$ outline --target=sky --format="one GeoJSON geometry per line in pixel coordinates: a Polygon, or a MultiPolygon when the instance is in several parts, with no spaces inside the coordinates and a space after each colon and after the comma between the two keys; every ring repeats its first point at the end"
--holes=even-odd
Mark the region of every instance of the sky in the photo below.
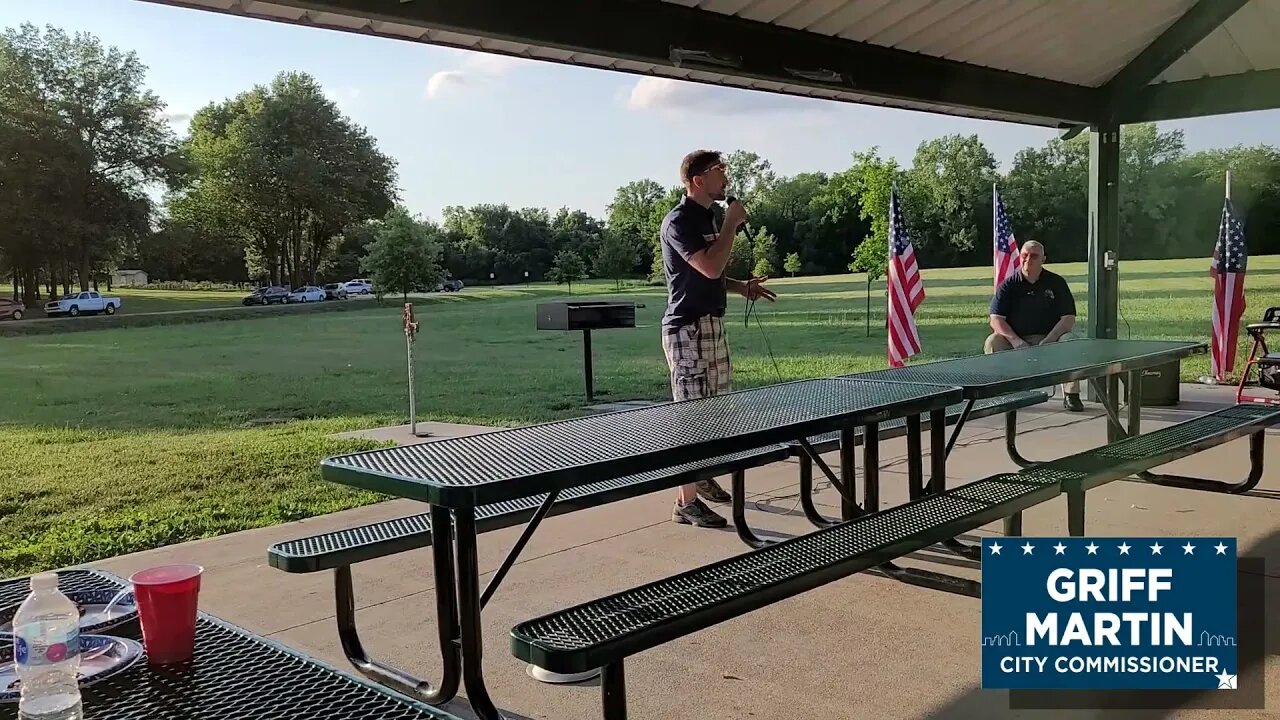
{"type": "MultiPolygon", "coordinates": [[[[410,211],[438,221],[444,206],[506,203],[514,207],[576,208],[603,218],[617,186],[648,177],[667,187],[677,185],[679,159],[691,149],[750,150],[768,160],[781,176],[810,171],[838,171],[848,167],[852,153],[876,147],[908,167],[919,142],[952,133],[978,134],[1005,171],[1020,148],[1041,145],[1057,133],[1052,129],[777,95],[540,62],[166,6],[139,0],[0,0],[0,28],[28,23],[95,35],[105,45],[135,51],[148,70],[147,86],[166,102],[172,123],[181,131],[197,109],[268,82],[281,71],[304,71],[314,76],[346,115],[374,135],[381,150],[397,160],[401,198],[410,211]]],[[[1280,110],[1161,124],[1162,128],[1182,128],[1189,151],[1240,144],[1280,143],[1280,110]]]]}

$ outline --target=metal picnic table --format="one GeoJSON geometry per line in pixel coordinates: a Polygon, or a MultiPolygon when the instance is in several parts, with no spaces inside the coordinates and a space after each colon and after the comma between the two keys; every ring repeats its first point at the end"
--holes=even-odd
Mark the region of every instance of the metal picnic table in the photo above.
{"type": "MultiPolygon", "coordinates": [[[[430,503],[435,537],[432,544],[443,673],[438,686],[410,677],[388,678],[397,684],[410,684],[436,704],[453,698],[462,679],[471,706],[482,719],[501,718],[487,691],[483,676],[481,611],[561,492],[576,486],[664,468],[700,459],[836,431],[851,440],[857,427],[874,439],[879,423],[905,416],[918,434],[921,413],[939,414],[961,398],[960,389],[930,384],[828,378],[776,384],[709,397],[437,441],[337,456],[322,461],[322,477],[329,481],[430,503]],[[477,506],[548,494],[482,593],[479,586],[476,521],[477,506]]],[[[841,482],[832,481],[852,503],[851,466],[841,482]]],[[[875,442],[867,442],[868,474],[876,473],[875,442]]],[[[934,472],[945,472],[945,466],[934,460],[934,472]]],[[[918,455],[914,472],[920,472],[918,455]]],[[[663,489],[652,485],[647,492],[663,489]]]]}
{"type": "MultiPolygon", "coordinates": [[[[196,653],[191,662],[162,668],[150,668],[144,655],[126,670],[81,688],[85,720],[459,720],[455,716],[324,664],[202,612],[197,618],[196,653]]],[[[127,582],[110,574],[92,570],[59,571],[60,587],[64,590],[120,590],[127,582]]],[[[0,607],[19,602],[29,593],[29,577],[0,581],[0,607]]],[[[99,632],[142,642],[138,623],[134,621],[99,632]]],[[[18,702],[0,703],[0,720],[15,720],[18,716],[18,702]]]]}
{"type": "MultiPolygon", "coordinates": [[[[1108,442],[1126,435],[1136,435],[1140,430],[1141,391],[1141,370],[1207,352],[1206,343],[1179,341],[1100,339],[1080,339],[988,354],[977,355],[841,376],[858,379],[928,383],[957,387],[962,390],[966,405],[946,444],[946,454],[950,453],[974,403],[981,399],[1073,381],[1088,380],[1098,394],[1109,417],[1108,442]],[[1115,385],[1119,373],[1128,373],[1127,386],[1129,394],[1127,430],[1121,429],[1115,385]],[[1104,389],[1099,378],[1107,378],[1109,387],[1104,389]]],[[[1035,464],[1019,454],[1014,443],[1016,429],[1011,421],[1006,428],[1006,445],[1011,457],[1023,467],[1035,464]]]]}
{"type": "MultiPolygon", "coordinates": [[[[947,440],[944,455],[949,456],[975,402],[981,399],[1073,381],[1087,380],[1097,393],[1108,416],[1108,443],[1139,434],[1141,425],[1141,370],[1207,352],[1206,343],[1182,341],[1101,339],[1089,338],[1055,343],[841,376],[869,380],[932,383],[960,388],[966,402],[961,415],[947,440]],[[1122,427],[1118,414],[1117,382],[1119,373],[1127,373],[1128,405],[1127,427],[1122,427]],[[1109,387],[1103,388],[1103,377],[1109,387]]],[[[1023,457],[1016,447],[1016,412],[1006,413],[1006,451],[1019,466],[1028,467],[1039,463],[1023,457]]],[[[952,540],[946,547],[974,559],[980,558],[980,550],[952,540]]],[[[1021,514],[1006,519],[1006,534],[1021,534],[1021,514]]],[[[943,487],[935,486],[932,491],[939,492],[943,487]]]]}

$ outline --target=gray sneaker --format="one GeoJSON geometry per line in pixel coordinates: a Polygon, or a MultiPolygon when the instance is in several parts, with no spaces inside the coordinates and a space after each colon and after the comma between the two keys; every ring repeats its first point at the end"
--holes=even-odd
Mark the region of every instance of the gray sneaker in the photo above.
{"type": "Polygon", "coordinates": [[[706,528],[723,528],[727,526],[727,521],[704,504],[701,499],[696,499],[691,503],[681,506],[678,501],[673,508],[672,521],[681,524],[688,524],[706,528]]]}
{"type": "Polygon", "coordinates": [[[713,479],[698,481],[696,484],[697,494],[709,501],[717,503],[727,503],[731,501],[731,496],[713,479]]]}

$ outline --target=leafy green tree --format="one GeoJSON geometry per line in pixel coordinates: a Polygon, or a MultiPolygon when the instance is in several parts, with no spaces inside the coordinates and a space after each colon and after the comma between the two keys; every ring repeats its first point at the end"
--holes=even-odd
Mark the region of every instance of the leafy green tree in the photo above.
{"type": "Polygon", "coordinates": [[[195,115],[185,147],[199,172],[192,183],[170,199],[170,214],[191,226],[237,238],[244,246],[251,274],[268,277],[272,283],[289,282],[296,285],[315,280],[321,269],[338,253],[340,237],[347,227],[386,214],[394,204],[395,162],[380,152],[368,132],[345,118],[313,78],[305,73],[281,73],[267,86],[258,86],[227,101],[206,106],[195,115]]]}
{"type": "Polygon", "coordinates": [[[730,252],[730,258],[723,274],[735,278],[745,278],[749,276],[755,261],[751,237],[744,232],[739,232],[736,236],[730,252]]]}
{"type": "Polygon", "coordinates": [[[389,290],[399,293],[405,301],[410,292],[431,290],[445,278],[440,263],[440,248],[436,238],[438,230],[431,225],[415,220],[402,206],[390,210],[376,228],[373,241],[361,261],[361,268],[372,280],[379,299],[389,290]]]}
{"type": "Polygon", "coordinates": [[[796,273],[800,271],[802,267],[800,257],[798,253],[792,252],[787,255],[784,261],[784,270],[789,273],[794,277],[796,273]]]}
{"type": "Polygon", "coordinates": [[[761,226],[752,241],[752,250],[754,261],[752,275],[756,277],[763,277],[776,275],[778,263],[776,239],[769,234],[767,228],[761,226]]]}
{"type": "Polygon", "coordinates": [[[576,280],[581,280],[587,277],[586,265],[578,254],[571,250],[564,250],[558,253],[548,274],[548,278],[557,284],[567,283],[571,294],[572,292],[572,283],[576,280]]]}
{"type": "Polygon", "coordinates": [[[36,303],[42,279],[52,295],[60,285],[65,294],[76,284],[85,291],[134,249],[150,230],[151,201],[147,191],[156,185],[178,181],[184,170],[174,136],[161,114],[165,105],[144,86],[146,69],[134,54],[103,46],[94,36],[26,24],[0,32],[0,189],[0,251],[27,303],[36,303]]]}
{"type": "Polygon", "coordinates": [[[600,244],[593,260],[593,264],[596,277],[615,279],[615,291],[620,291],[622,278],[633,271],[635,265],[636,249],[628,240],[621,236],[611,232],[606,232],[603,240],[600,244]]]}

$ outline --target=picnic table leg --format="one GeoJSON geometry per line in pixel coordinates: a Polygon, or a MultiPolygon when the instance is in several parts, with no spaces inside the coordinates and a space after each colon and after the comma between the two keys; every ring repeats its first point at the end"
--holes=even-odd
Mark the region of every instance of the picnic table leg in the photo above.
{"type": "Polygon", "coordinates": [[[813,462],[807,453],[802,452],[799,456],[799,472],[800,478],[799,482],[800,504],[807,519],[818,528],[828,527],[837,523],[838,521],[829,520],[818,511],[813,500],[813,462]]]}
{"type": "Polygon", "coordinates": [[[740,539],[750,547],[757,549],[776,543],[776,541],[762,539],[755,535],[747,523],[745,516],[745,470],[734,470],[731,476],[732,516],[735,529],[740,539]]]}
{"type": "MultiPolygon", "coordinates": [[[[960,425],[944,447],[945,429],[945,409],[931,410],[930,417],[931,451],[931,478],[928,491],[933,494],[943,494],[946,489],[946,460],[950,449],[954,444],[960,425]]],[[[940,544],[948,550],[965,558],[982,561],[981,547],[968,545],[952,537],[940,544]]],[[[967,403],[960,419],[960,424],[964,421],[973,404],[972,400],[967,403]]]]}
{"type": "Polygon", "coordinates": [[[1021,454],[1016,445],[1017,427],[1017,411],[1010,411],[1005,414],[1005,439],[1006,449],[1009,456],[1016,464],[1023,468],[1026,468],[1041,464],[1037,461],[1032,461],[1021,454]]]}
{"type": "Polygon", "coordinates": [[[483,632],[481,620],[481,591],[479,586],[477,537],[474,508],[465,507],[452,510],[454,515],[460,632],[463,683],[469,703],[480,720],[505,720],[489,696],[483,675],[483,632]]]}
{"type": "Polygon", "coordinates": [[[336,618],[340,643],[347,658],[357,670],[370,679],[430,705],[442,705],[455,697],[459,687],[461,672],[461,649],[458,643],[459,635],[458,612],[451,526],[452,521],[447,509],[432,507],[433,526],[433,557],[438,633],[443,664],[442,675],[438,686],[370,657],[364,648],[356,627],[354,594],[350,565],[335,569],[336,618]]]}
{"type": "Polygon", "coordinates": [[[863,439],[864,469],[864,498],[863,509],[868,512],[877,512],[880,506],[879,493],[879,436],[877,423],[872,423],[864,426],[863,439]]]}
{"type": "Polygon", "coordinates": [[[854,499],[856,483],[855,476],[855,459],[856,433],[853,428],[843,428],[840,433],[840,446],[839,451],[840,467],[839,472],[841,483],[847,492],[842,493],[841,516],[845,522],[863,513],[854,510],[858,507],[854,499]]]}
{"type": "Polygon", "coordinates": [[[928,493],[941,493],[945,491],[946,477],[946,465],[947,451],[945,447],[946,440],[945,427],[945,409],[930,411],[931,463],[930,481],[927,489],[928,493]]]}
{"type": "Polygon", "coordinates": [[[1065,487],[1068,507],[1068,522],[1069,536],[1078,537],[1084,536],[1085,520],[1085,490],[1079,482],[1071,482],[1065,487]]]}
{"type": "MultiPolygon", "coordinates": [[[[946,445],[944,456],[949,456],[969,416],[977,399],[968,399],[946,445]]],[[[933,411],[931,414],[931,428],[935,421],[940,422],[945,428],[945,411],[933,411]]]]}
{"type": "Polygon", "coordinates": [[[908,481],[909,501],[919,500],[923,495],[923,472],[921,418],[919,414],[906,416],[906,431],[908,454],[908,481]]]}
{"type": "Polygon", "coordinates": [[[1127,380],[1128,390],[1128,414],[1127,433],[1128,437],[1135,437],[1141,433],[1142,391],[1142,372],[1139,370],[1129,371],[1127,380]]]}
{"type": "Polygon", "coordinates": [[[843,431],[841,437],[841,468],[843,476],[847,465],[849,484],[842,478],[838,478],[813,447],[806,438],[799,438],[798,442],[804,452],[822,471],[832,485],[842,497],[842,510],[850,506],[855,516],[862,514],[862,509],[858,507],[853,496],[853,448],[857,437],[851,430],[848,435],[853,438],[848,446],[847,457],[844,449],[846,437],[843,431]]]}

